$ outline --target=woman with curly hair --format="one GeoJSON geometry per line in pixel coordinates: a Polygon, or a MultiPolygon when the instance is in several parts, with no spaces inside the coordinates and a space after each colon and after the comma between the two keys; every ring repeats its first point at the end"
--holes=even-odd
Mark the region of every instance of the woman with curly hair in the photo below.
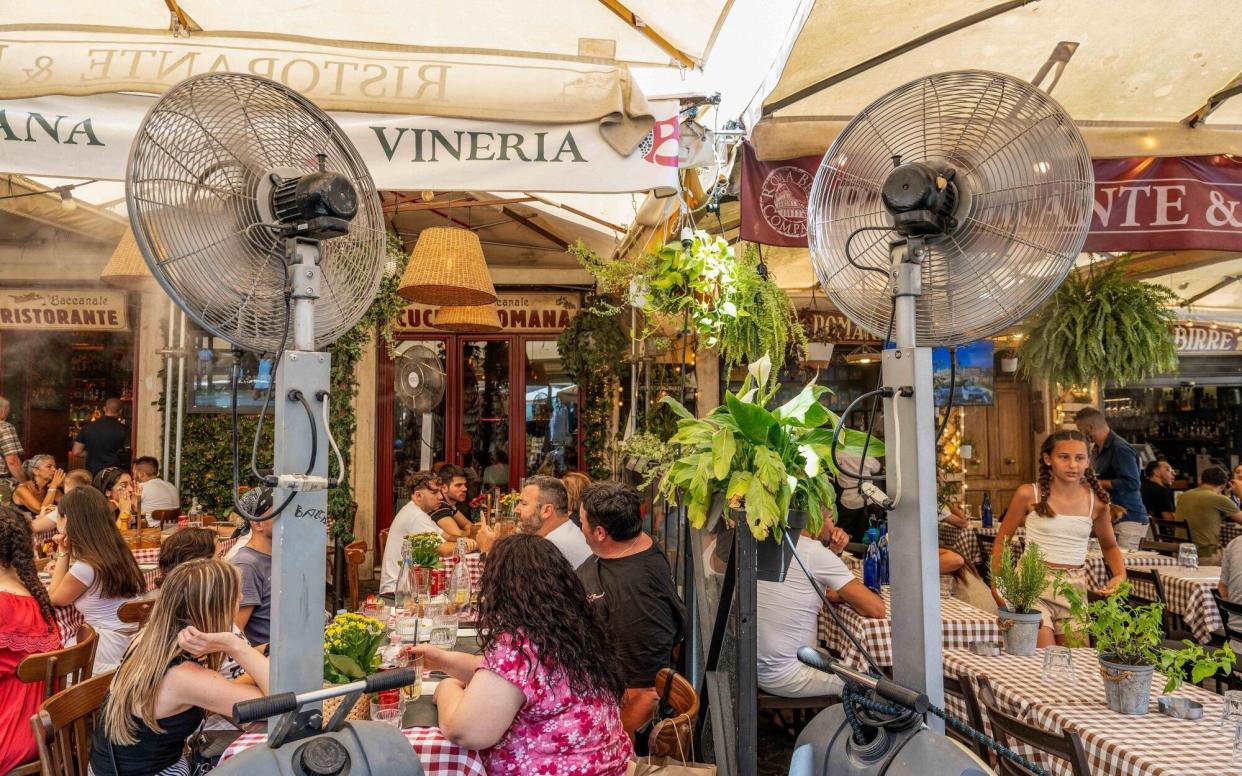
{"type": "Polygon", "coordinates": [[[513,534],[495,543],[481,578],[479,636],[482,656],[416,646],[412,651],[423,656],[426,668],[450,675],[436,689],[440,728],[448,739],[461,746],[481,751],[487,771],[493,775],[538,773],[553,776],[621,776],[634,749],[621,723],[619,702],[625,688],[615,651],[587,601],[584,587],[556,545],[537,535],[513,534]]]}
{"type": "Polygon", "coordinates": [[[43,698],[43,683],[26,683],[16,677],[18,663],[31,654],[61,649],[61,640],[55,624],[52,604],[38,577],[33,556],[33,542],[29,518],[9,506],[0,506],[0,611],[3,615],[0,619],[0,773],[6,773],[17,766],[35,759],[37,753],[29,722],[30,717],[37,712],[43,698]]]}
{"type": "MultiPolygon", "coordinates": [[[[1020,526],[1026,528],[1026,546],[1038,545],[1051,571],[1062,570],[1066,581],[1086,593],[1087,574],[1084,566],[1090,538],[1095,535],[1112,576],[1104,590],[1110,592],[1126,579],[1124,561],[1113,530],[1113,509],[1108,492],[1101,487],[1091,466],[1085,436],[1077,431],[1062,430],[1050,434],[1040,448],[1038,482],[1019,488],[1010,502],[993,546],[993,566],[998,564],[1002,550],[1020,526]]],[[[1037,642],[1040,647],[1064,643],[1064,623],[1069,617],[1069,601],[1062,595],[1055,594],[1050,583],[1033,606],[1041,613],[1041,626],[1037,642]]],[[[999,607],[1006,604],[993,586],[992,593],[999,607]]]]}

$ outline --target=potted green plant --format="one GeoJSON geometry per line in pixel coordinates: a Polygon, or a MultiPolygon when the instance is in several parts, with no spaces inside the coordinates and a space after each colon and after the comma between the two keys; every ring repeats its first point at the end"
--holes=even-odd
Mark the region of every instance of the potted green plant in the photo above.
{"type": "Polygon", "coordinates": [[[1030,318],[1026,326],[1029,335],[1021,344],[1018,354],[1024,373],[1066,385],[1089,385],[1093,382],[1122,384],[1143,379],[1152,374],[1177,371],[1177,356],[1171,326],[1175,318],[1172,310],[1179,302],[1178,297],[1165,287],[1129,278],[1124,273],[1124,262],[1117,261],[1098,271],[1073,272],[1046,303],[1030,318]]]}
{"type": "Polygon", "coordinates": [[[431,532],[427,532],[409,535],[406,539],[411,551],[411,560],[413,565],[418,567],[433,568],[441,568],[441,560],[438,553],[438,549],[443,540],[439,535],[431,532]]]}
{"type": "MultiPolygon", "coordinates": [[[[771,361],[765,356],[750,366],[739,393],[726,392],[724,404],[715,408],[705,418],[696,418],[671,396],[663,399],[681,418],[669,444],[680,447],[680,453],[661,480],[660,489],[672,502],[686,504],[689,521],[698,529],[704,526],[710,514],[725,507],[744,514],[743,520],[759,544],[759,579],[782,581],[791,558],[781,541],[785,531],[800,532],[804,527],[816,534],[822,527],[824,514],[836,503],[832,479],[838,473],[831,456],[832,436],[840,420],[819,401],[829,389],[811,382],[798,395],[778,408],[767,408],[777,391],[770,387],[771,361]]],[[[842,427],[837,451],[863,458],[864,433],[842,427]]],[[[871,439],[869,456],[883,456],[883,444],[871,439]]]]}
{"type": "Polygon", "coordinates": [[[1173,692],[1188,677],[1196,683],[1223,670],[1230,670],[1235,660],[1235,654],[1226,646],[1209,653],[1200,645],[1185,640],[1183,650],[1160,646],[1164,635],[1161,629],[1164,607],[1160,603],[1132,606],[1129,601],[1130,583],[1123,583],[1112,593],[1103,599],[1088,603],[1079,589],[1067,583],[1057,574],[1056,590],[1070,601],[1071,625],[1067,630],[1067,642],[1073,646],[1085,646],[1088,639],[1094,644],[1104,680],[1106,702],[1109,708],[1123,714],[1140,715],[1148,712],[1153,674],[1157,668],[1167,677],[1162,693],[1173,692]]]}
{"type": "Polygon", "coordinates": [[[1038,544],[1029,543],[1019,559],[1015,562],[1011,545],[1007,543],[1001,549],[999,561],[992,564],[992,577],[997,590],[1007,605],[998,608],[998,617],[1003,636],[1004,652],[1014,655],[1029,656],[1035,653],[1041,618],[1041,613],[1032,607],[1048,583],[1048,568],[1038,544]]]}
{"type": "MultiPolygon", "coordinates": [[[[384,639],[384,624],[376,619],[352,613],[341,613],[324,629],[324,686],[344,684],[359,680],[377,669],[380,661],[379,649],[384,639]]],[[[368,697],[363,694],[349,714],[349,719],[368,719],[368,697]]],[[[329,716],[342,701],[339,697],[324,701],[324,716],[329,716]]]]}

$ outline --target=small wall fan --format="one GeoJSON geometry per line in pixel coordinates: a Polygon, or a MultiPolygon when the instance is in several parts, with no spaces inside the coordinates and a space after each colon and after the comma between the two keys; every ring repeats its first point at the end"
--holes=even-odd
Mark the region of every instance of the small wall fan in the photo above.
{"type": "Polygon", "coordinates": [[[431,413],[441,406],[445,391],[445,376],[438,356],[428,347],[421,345],[415,345],[399,355],[394,366],[396,392],[402,404],[416,413],[431,413]]]}

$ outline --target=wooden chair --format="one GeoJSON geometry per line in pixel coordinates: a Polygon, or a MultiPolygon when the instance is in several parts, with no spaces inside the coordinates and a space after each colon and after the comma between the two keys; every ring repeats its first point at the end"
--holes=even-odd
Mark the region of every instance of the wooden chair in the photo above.
{"type": "MultiPolygon", "coordinates": [[[[1231,624],[1230,614],[1237,616],[1236,622],[1242,623],[1242,604],[1233,603],[1222,598],[1218,589],[1213,588],[1211,592],[1220,616],[1224,637],[1221,641],[1226,644],[1232,641],[1242,642],[1242,627],[1231,624]]],[[[1223,677],[1230,690],[1237,690],[1242,689],[1242,678],[1235,669],[1223,677]]]]}
{"type": "Polygon", "coordinates": [[[693,687],[686,678],[666,667],[657,673],[655,688],[662,694],[667,682],[672,682],[668,692],[668,703],[676,712],[674,716],[661,720],[655,725],[648,738],[650,755],[688,760],[692,759],[693,745],[693,734],[700,705],[699,698],[693,687]]]}
{"type": "Polygon", "coordinates": [[[168,522],[176,522],[181,513],[179,509],[165,509],[161,510],[152,510],[151,515],[152,519],[158,521],[162,525],[168,522]]]}
{"type": "Polygon", "coordinates": [[[1162,626],[1167,637],[1162,641],[1162,645],[1175,649],[1185,648],[1182,639],[1188,638],[1194,641],[1194,636],[1182,627],[1177,616],[1168,609],[1167,600],[1164,587],[1157,569],[1153,567],[1148,569],[1126,568],[1127,578],[1133,582],[1142,582],[1154,589],[1155,599],[1136,593],[1137,588],[1132,587],[1128,598],[1131,606],[1141,606],[1158,603],[1164,607],[1162,626]]]}
{"type": "Polygon", "coordinates": [[[148,618],[155,604],[155,598],[146,598],[127,601],[118,608],[117,615],[119,620],[124,623],[144,625],[148,618]]]}
{"type": "Polygon", "coordinates": [[[91,678],[98,638],[96,632],[91,626],[84,624],[77,629],[76,643],[72,646],[50,652],[30,654],[17,665],[16,674],[21,681],[29,683],[43,682],[45,700],[61,690],[66,676],[75,685],[91,678]]]}
{"type": "MultiPolygon", "coordinates": [[[[973,684],[968,678],[964,680],[945,675],[943,678],[945,695],[960,699],[966,711],[966,720],[974,730],[983,732],[985,728],[977,696],[973,684]]],[[[945,731],[947,736],[957,741],[975,754],[985,763],[990,762],[991,752],[986,746],[951,727],[946,725],[945,731]]]]}
{"type": "MultiPolygon", "coordinates": [[[[993,736],[999,743],[1011,749],[1022,743],[1051,756],[1068,762],[1073,776],[1092,776],[1080,736],[1076,732],[1067,731],[1060,735],[1029,725],[1000,709],[989,681],[984,677],[978,677],[978,697],[987,713],[993,736]]],[[[1000,776],[1033,776],[1033,772],[1005,758],[998,758],[996,773],[1000,776]]]]}
{"type": "Polygon", "coordinates": [[[1184,520],[1153,518],[1151,520],[1153,533],[1157,540],[1178,543],[1188,543],[1192,541],[1188,522],[1184,520]]]}
{"type": "Polygon", "coordinates": [[[92,735],[97,716],[113,677],[113,671],[73,685],[45,700],[37,714],[31,717],[31,724],[43,773],[61,776],[87,776],[92,735]]]}
{"type": "Polygon", "coordinates": [[[376,568],[380,568],[382,565],[382,560],[384,555],[389,534],[389,529],[380,530],[378,536],[378,549],[376,559],[376,568]]]}
{"type": "Polygon", "coordinates": [[[359,568],[365,561],[367,545],[366,540],[359,540],[346,545],[345,552],[347,578],[350,600],[350,611],[357,611],[359,599],[359,568]]]}
{"type": "Polygon", "coordinates": [[[1155,540],[1141,539],[1139,546],[1140,550],[1151,551],[1174,558],[1178,557],[1180,550],[1180,544],[1174,542],[1155,540]]]}

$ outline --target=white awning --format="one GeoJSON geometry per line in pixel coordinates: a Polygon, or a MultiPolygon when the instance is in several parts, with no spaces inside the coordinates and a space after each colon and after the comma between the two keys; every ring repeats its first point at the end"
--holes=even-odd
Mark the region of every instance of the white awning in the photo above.
{"type": "Polygon", "coordinates": [[[962,69],[994,70],[1037,83],[1067,109],[1083,132],[1093,157],[1191,155],[1242,152],[1242,98],[1224,102],[1193,130],[1183,120],[1206,109],[1213,96],[1231,86],[1242,72],[1242,46],[1238,46],[1234,4],[1200,0],[1038,0],[952,0],[916,5],[906,0],[819,0],[811,9],[770,92],[750,108],[753,139],[761,159],[781,159],[824,152],[851,117],[889,90],[930,73],[962,69]]]}

